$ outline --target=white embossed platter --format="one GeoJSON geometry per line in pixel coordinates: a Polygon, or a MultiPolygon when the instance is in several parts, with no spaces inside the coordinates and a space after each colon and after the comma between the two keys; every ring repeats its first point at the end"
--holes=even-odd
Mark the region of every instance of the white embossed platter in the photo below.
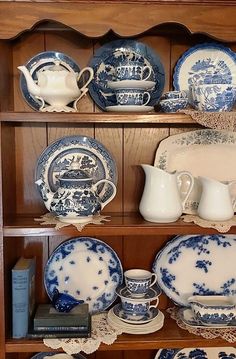
{"type": "Polygon", "coordinates": [[[121,263],[115,251],[108,245],[102,241],[95,238],[87,237],[79,237],[67,241],[58,246],[49,258],[44,270],[44,283],[48,296],[52,300],[56,289],[61,293],[68,294],[78,300],[83,300],[88,303],[90,312],[99,312],[104,310],[112,304],[116,298],[116,288],[122,283],[123,277],[123,271],[121,263]]]}
{"type": "Polygon", "coordinates": [[[227,323],[224,325],[219,325],[219,324],[207,326],[208,325],[203,325],[199,320],[194,317],[194,315],[193,311],[189,308],[180,308],[178,314],[179,318],[187,325],[191,327],[198,328],[206,328],[204,329],[211,328],[219,329],[228,328],[236,328],[236,322],[234,321],[230,322],[232,323],[227,323]]]}
{"type": "Polygon", "coordinates": [[[188,298],[193,295],[236,295],[236,273],[235,269],[236,247],[236,235],[186,235],[184,236],[178,236],[169,241],[163,249],[157,253],[156,257],[153,264],[153,270],[157,275],[157,282],[166,295],[174,301],[177,305],[189,307],[188,298]]]}
{"type": "Polygon", "coordinates": [[[173,82],[175,90],[183,90],[188,91],[190,85],[198,85],[214,83],[236,84],[236,54],[229,48],[217,43],[206,43],[202,44],[199,44],[187,50],[178,61],[174,69],[173,82]]]}
{"type": "MultiPolygon", "coordinates": [[[[189,197],[185,204],[184,213],[191,214],[196,214],[201,194],[201,186],[200,182],[197,178],[198,176],[209,177],[221,181],[229,181],[236,180],[236,168],[233,164],[233,160],[236,155],[236,132],[207,129],[202,129],[183,133],[171,136],[161,141],[157,149],[154,162],[154,166],[170,172],[175,171],[189,171],[194,177],[194,185],[189,197]]],[[[185,197],[188,186],[187,179],[183,180],[180,186],[181,197],[185,197]]]]}
{"type": "MultiPolygon", "coordinates": [[[[75,136],[68,136],[58,139],[49,145],[40,155],[36,164],[35,181],[41,179],[52,192],[55,192],[58,188],[59,184],[58,177],[67,171],[73,161],[78,161],[81,169],[87,172],[89,176],[93,178],[94,182],[104,179],[111,180],[116,186],[117,182],[117,169],[115,160],[106,148],[98,141],[90,137],[73,135],[75,136]]],[[[111,197],[113,190],[110,184],[105,183],[98,187],[98,193],[102,201],[104,202],[111,197]]],[[[45,202],[48,198],[44,186],[40,186],[40,193],[45,202]]]]}
{"type": "Polygon", "coordinates": [[[232,347],[220,347],[214,348],[195,348],[173,349],[159,349],[154,359],[231,359],[236,358],[236,349],[232,347]]]}

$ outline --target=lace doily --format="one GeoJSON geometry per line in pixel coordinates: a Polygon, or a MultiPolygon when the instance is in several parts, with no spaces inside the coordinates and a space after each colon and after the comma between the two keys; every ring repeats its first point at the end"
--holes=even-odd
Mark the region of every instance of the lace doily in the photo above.
{"type": "Polygon", "coordinates": [[[82,351],[87,354],[90,354],[96,351],[99,347],[102,342],[108,345],[112,344],[116,340],[118,335],[122,334],[121,329],[116,328],[116,329],[109,325],[107,319],[107,312],[103,312],[105,313],[100,313],[92,316],[92,329],[90,338],[69,338],[61,339],[63,338],[45,339],[43,340],[45,345],[53,349],[57,349],[62,348],[66,353],[70,355],[78,353],[82,351]]]}
{"type": "Polygon", "coordinates": [[[82,231],[82,230],[86,225],[91,224],[104,224],[101,222],[105,222],[110,221],[109,216],[97,215],[87,222],[79,224],[80,223],[68,223],[62,222],[52,213],[46,213],[38,218],[34,218],[35,221],[40,222],[41,225],[55,225],[55,229],[58,230],[63,227],[72,225],[75,226],[78,231],[82,231]]]}
{"type": "Polygon", "coordinates": [[[198,123],[206,127],[214,129],[233,131],[236,131],[236,111],[226,112],[205,112],[197,111],[190,109],[183,109],[178,112],[182,113],[192,116],[190,117],[198,123]]]}
{"type": "Polygon", "coordinates": [[[232,226],[236,226],[236,217],[235,215],[232,219],[225,221],[221,221],[217,222],[209,221],[203,219],[196,215],[182,215],[181,218],[184,222],[188,223],[192,222],[196,224],[201,227],[208,228],[213,228],[217,230],[217,231],[221,233],[225,233],[229,231],[232,226]]]}
{"type": "Polygon", "coordinates": [[[168,308],[166,312],[170,313],[171,318],[175,320],[178,326],[182,329],[186,330],[190,333],[197,335],[201,335],[203,337],[207,339],[213,339],[219,337],[231,343],[235,343],[236,341],[236,328],[223,328],[219,329],[215,328],[205,328],[207,327],[196,328],[185,324],[179,316],[179,308],[175,307],[173,308],[168,308]]]}

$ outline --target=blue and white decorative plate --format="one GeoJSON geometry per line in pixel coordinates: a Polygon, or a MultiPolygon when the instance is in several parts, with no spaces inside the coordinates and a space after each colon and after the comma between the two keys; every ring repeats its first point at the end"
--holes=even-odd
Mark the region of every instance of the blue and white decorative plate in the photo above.
{"type": "Polygon", "coordinates": [[[198,85],[214,83],[236,84],[236,54],[229,48],[217,43],[203,43],[190,48],[180,58],[175,66],[173,78],[173,83],[175,90],[184,90],[188,91],[190,85],[198,85]]]}
{"type": "Polygon", "coordinates": [[[45,359],[49,357],[52,357],[52,359],[85,359],[85,357],[83,355],[79,354],[70,355],[65,353],[42,352],[34,355],[31,359],[45,359]]]}
{"type": "Polygon", "coordinates": [[[189,307],[188,298],[193,295],[236,295],[236,273],[235,268],[236,246],[236,235],[186,235],[176,237],[167,243],[165,247],[157,254],[153,264],[153,270],[157,275],[157,282],[166,295],[179,305],[189,307]]]}
{"type": "MultiPolygon", "coordinates": [[[[59,185],[58,177],[62,175],[70,166],[71,162],[75,160],[79,162],[81,169],[87,172],[89,176],[93,178],[94,182],[104,179],[111,180],[116,186],[117,182],[117,170],[115,160],[105,147],[100,142],[90,137],[82,136],[78,136],[69,136],[61,138],[50,144],[41,154],[37,162],[35,174],[35,181],[41,179],[53,193],[57,190],[59,185]]],[[[110,198],[113,193],[113,189],[109,184],[105,183],[98,186],[98,194],[103,202],[110,198]]],[[[42,186],[40,189],[40,193],[45,202],[47,200],[47,194],[42,186]]]]}
{"type": "MultiPolygon", "coordinates": [[[[37,72],[45,70],[54,65],[55,65],[55,61],[60,61],[60,65],[66,69],[73,69],[74,72],[79,73],[80,69],[73,59],[66,55],[66,54],[55,51],[46,51],[36,55],[29,60],[25,65],[29,71],[34,81],[37,81],[37,72]]],[[[24,99],[28,104],[28,105],[38,112],[43,102],[31,95],[28,89],[24,74],[21,74],[20,79],[20,88],[24,99]]]]}
{"type": "Polygon", "coordinates": [[[236,326],[236,321],[231,321],[230,323],[226,323],[225,325],[216,324],[214,325],[212,324],[208,326],[207,325],[203,325],[199,320],[194,317],[194,313],[193,312],[190,308],[180,308],[178,313],[178,317],[187,325],[191,327],[198,328],[210,328],[214,327],[215,329],[228,328],[235,328],[236,326]]]}
{"type": "Polygon", "coordinates": [[[220,347],[214,348],[195,348],[173,349],[159,349],[154,359],[231,359],[236,358],[236,349],[232,347],[220,347]]]}
{"type": "Polygon", "coordinates": [[[121,304],[119,303],[118,302],[112,309],[114,315],[118,318],[125,322],[132,324],[142,324],[147,323],[153,320],[157,317],[159,312],[158,308],[150,308],[150,310],[146,313],[143,315],[134,315],[126,313],[123,309],[121,304]]]}
{"type": "Polygon", "coordinates": [[[95,238],[87,237],[79,237],[67,241],[58,246],[49,258],[44,271],[44,283],[48,296],[52,300],[55,288],[61,293],[65,293],[70,295],[76,299],[83,300],[88,303],[90,312],[99,312],[104,310],[110,306],[116,298],[116,288],[122,283],[123,277],[123,271],[121,263],[115,251],[108,245],[102,241],[95,238]]]}
{"type": "Polygon", "coordinates": [[[98,49],[89,63],[88,66],[93,68],[94,72],[94,78],[89,85],[89,91],[91,96],[95,102],[103,111],[108,107],[116,105],[116,98],[114,93],[108,85],[108,81],[115,81],[115,67],[119,64],[126,61],[128,59],[134,59],[141,64],[152,67],[152,73],[149,80],[155,82],[155,86],[151,93],[151,98],[149,104],[152,108],[157,103],[163,91],[165,80],[165,75],[164,68],[157,54],[148,46],[143,43],[132,40],[116,40],[106,44],[98,49]]]}

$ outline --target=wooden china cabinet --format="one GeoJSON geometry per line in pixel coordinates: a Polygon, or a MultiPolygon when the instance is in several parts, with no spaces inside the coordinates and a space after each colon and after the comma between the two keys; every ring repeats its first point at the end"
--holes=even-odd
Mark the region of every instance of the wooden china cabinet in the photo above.
{"type": "MultiPolygon", "coordinates": [[[[41,113],[33,111],[23,99],[19,85],[19,72],[16,67],[24,64],[37,53],[49,50],[60,51],[72,57],[82,69],[87,65],[95,50],[105,43],[120,38],[131,38],[149,45],[160,57],[165,69],[165,90],[171,89],[173,70],[176,62],[186,49],[198,43],[215,40],[219,41],[236,51],[236,0],[223,1],[219,0],[199,1],[192,0],[146,1],[65,1],[0,1],[0,101],[1,141],[0,154],[1,158],[0,245],[0,359],[29,359],[34,353],[51,350],[40,340],[11,340],[11,269],[20,256],[37,257],[37,274],[36,297],[37,304],[49,301],[43,283],[43,269],[47,259],[57,245],[66,239],[78,236],[94,236],[106,242],[118,253],[124,269],[137,267],[150,269],[157,252],[172,236],[179,234],[213,233],[215,231],[179,222],[159,225],[146,222],[138,215],[138,207],[144,184],[144,175],[139,164],[144,163],[153,163],[155,151],[160,141],[170,135],[199,127],[190,117],[180,114],[140,113],[111,113],[101,112],[95,105],[89,94],[79,102],[79,113],[41,113]],[[103,143],[115,157],[119,176],[117,197],[105,208],[111,215],[111,221],[103,225],[87,226],[80,234],[71,226],[59,231],[50,226],[41,226],[33,219],[46,212],[45,208],[34,183],[34,171],[38,156],[46,146],[56,139],[71,134],[91,136],[103,143]]],[[[154,358],[156,349],[207,346],[226,346],[233,345],[220,339],[210,341],[182,330],[166,315],[164,329],[149,335],[121,335],[113,345],[101,345],[97,352],[86,357],[91,358],[137,358],[149,359],[154,358]]],[[[173,304],[162,294],[160,308],[164,310],[173,304]]],[[[236,229],[232,228],[230,233],[236,233],[236,229]]]]}

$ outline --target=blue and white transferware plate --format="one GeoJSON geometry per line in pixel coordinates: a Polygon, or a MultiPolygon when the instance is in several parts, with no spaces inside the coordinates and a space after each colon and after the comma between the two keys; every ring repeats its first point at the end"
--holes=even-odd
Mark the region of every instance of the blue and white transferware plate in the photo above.
{"type": "Polygon", "coordinates": [[[146,313],[143,315],[134,315],[126,313],[122,308],[122,305],[119,303],[112,308],[112,310],[115,316],[125,322],[132,324],[142,324],[147,323],[155,319],[157,316],[159,312],[158,308],[150,308],[150,310],[146,313]]]}
{"type": "Polygon", "coordinates": [[[79,354],[70,355],[65,353],[41,352],[42,353],[38,353],[32,357],[30,358],[33,359],[46,359],[50,357],[52,357],[52,359],[85,359],[85,357],[83,355],[79,354]]]}
{"type": "MultiPolygon", "coordinates": [[[[80,169],[84,171],[96,182],[102,179],[111,180],[116,186],[117,182],[117,170],[115,160],[105,147],[98,141],[90,137],[73,135],[61,138],[50,144],[41,154],[37,162],[35,176],[35,181],[41,179],[52,192],[55,192],[58,188],[59,184],[58,177],[60,176],[69,169],[71,163],[75,160],[79,163],[80,169]]],[[[98,193],[103,203],[113,195],[113,188],[108,184],[106,183],[98,186],[98,193]]],[[[44,201],[47,201],[47,193],[45,193],[44,186],[40,186],[40,193],[44,201]]]]}
{"type": "Polygon", "coordinates": [[[188,91],[190,85],[198,85],[215,83],[226,84],[236,84],[236,54],[229,48],[217,43],[204,43],[192,47],[184,53],[175,66],[173,78],[173,83],[175,90],[184,90],[188,91]]]}
{"type": "Polygon", "coordinates": [[[151,107],[157,103],[163,91],[165,80],[164,68],[158,56],[150,47],[143,43],[132,40],[125,40],[116,40],[106,44],[95,51],[94,57],[90,61],[88,66],[93,68],[94,72],[94,78],[89,85],[89,91],[92,98],[99,107],[104,110],[108,107],[116,105],[116,97],[113,91],[108,85],[108,81],[116,81],[115,72],[115,67],[122,63],[124,63],[129,60],[134,60],[140,64],[149,66],[153,69],[149,80],[155,83],[155,86],[151,93],[151,99],[149,103],[151,107]]]}
{"type": "Polygon", "coordinates": [[[178,317],[187,325],[196,328],[210,328],[214,327],[215,329],[228,328],[235,328],[236,326],[236,321],[232,321],[229,323],[224,324],[226,325],[220,325],[218,324],[214,325],[212,324],[208,326],[207,325],[203,325],[199,320],[194,317],[194,315],[193,311],[189,308],[180,308],[178,313],[178,317]]]}
{"type": "MultiPolygon", "coordinates": [[[[72,68],[74,72],[79,73],[80,69],[73,59],[63,53],[55,51],[45,51],[34,56],[26,63],[26,67],[29,71],[34,81],[37,82],[37,72],[45,70],[55,65],[55,61],[60,61],[60,66],[61,66],[68,70],[72,68]]],[[[20,74],[20,88],[24,99],[28,104],[30,106],[35,110],[39,111],[42,104],[42,102],[34,96],[29,93],[27,85],[24,74],[20,74]]]]}
{"type": "MultiPolygon", "coordinates": [[[[153,286],[148,289],[147,293],[146,293],[140,298],[138,299],[148,299],[152,300],[156,298],[161,294],[161,290],[160,287],[155,284],[153,286]]],[[[133,298],[131,293],[129,291],[125,285],[119,286],[116,290],[117,295],[120,296],[128,298],[133,298]]]]}
{"type": "Polygon", "coordinates": [[[44,271],[44,283],[48,296],[52,300],[55,288],[61,293],[65,293],[70,295],[76,299],[83,300],[88,303],[90,312],[99,312],[104,310],[112,304],[116,298],[116,290],[117,286],[121,285],[123,278],[123,271],[121,263],[116,253],[112,248],[102,241],[95,238],[87,237],[79,237],[67,241],[58,246],[49,258],[44,271]]]}
{"type": "Polygon", "coordinates": [[[159,349],[154,359],[231,359],[236,358],[236,349],[232,347],[214,347],[212,348],[195,348],[173,349],[159,349]]]}
{"type": "Polygon", "coordinates": [[[173,300],[176,304],[187,307],[189,306],[188,298],[193,295],[236,295],[236,273],[235,268],[236,246],[236,235],[186,235],[184,236],[178,236],[169,241],[166,245],[157,255],[153,264],[153,270],[157,275],[157,282],[166,295],[173,300]],[[227,261],[223,260],[227,257],[227,261]]]}

